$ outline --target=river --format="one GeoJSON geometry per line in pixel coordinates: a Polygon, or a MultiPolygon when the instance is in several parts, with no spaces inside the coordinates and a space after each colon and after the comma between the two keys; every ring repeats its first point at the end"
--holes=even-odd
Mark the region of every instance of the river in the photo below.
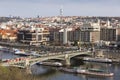
{"type": "MultiPolygon", "coordinates": [[[[112,64],[96,63],[85,62],[81,65],[80,65],[76,67],[82,66],[86,66],[100,68],[106,70],[107,70],[114,73],[114,76],[112,77],[103,77],[93,76],[78,74],[69,73],[65,72],[60,72],[62,71],[57,70],[57,68],[53,67],[38,65],[33,65],[31,68],[33,75],[35,75],[35,77],[37,77],[41,80],[41,79],[44,80],[119,80],[120,78],[120,64],[112,64]]],[[[0,52],[0,59],[7,59],[19,57],[20,56],[17,56],[11,53],[6,53],[0,52]]]]}

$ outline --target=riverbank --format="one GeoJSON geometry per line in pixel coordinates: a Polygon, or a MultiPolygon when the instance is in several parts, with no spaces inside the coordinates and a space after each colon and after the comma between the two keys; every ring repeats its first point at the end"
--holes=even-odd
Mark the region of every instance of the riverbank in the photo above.
{"type": "MultiPolygon", "coordinates": [[[[13,67],[4,67],[0,66],[0,80],[38,80],[36,79],[38,78],[34,79],[32,75],[25,74],[27,73],[22,69],[17,68],[13,67]]],[[[41,78],[41,80],[42,80],[42,79],[41,78]]]]}
{"type": "Polygon", "coordinates": [[[97,50],[94,55],[94,57],[99,57],[111,59],[113,63],[120,63],[120,50],[116,50],[112,49],[114,50],[104,49],[105,50],[100,49],[102,50],[97,50]]]}

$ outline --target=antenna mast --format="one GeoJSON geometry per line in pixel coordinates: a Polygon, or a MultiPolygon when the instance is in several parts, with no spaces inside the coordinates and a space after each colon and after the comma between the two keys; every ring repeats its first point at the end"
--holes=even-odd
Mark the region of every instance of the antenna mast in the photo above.
{"type": "Polygon", "coordinates": [[[63,10],[63,6],[61,4],[60,11],[60,27],[64,27],[62,26],[62,22],[63,10]]]}
{"type": "Polygon", "coordinates": [[[60,11],[60,16],[63,16],[63,6],[61,4],[60,11]]]}

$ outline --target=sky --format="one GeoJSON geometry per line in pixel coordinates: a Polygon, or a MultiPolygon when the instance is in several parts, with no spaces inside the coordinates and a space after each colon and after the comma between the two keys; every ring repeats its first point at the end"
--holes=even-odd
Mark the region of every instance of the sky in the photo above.
{"type": "Polygon", "coordinates": [[[37,17],[38,15],[41,16],[59,16],[60,14],[60,9],[62,5],[63,11],[63,16],[120,16],[120,0],[0,0],[0,16],[7,16],[5,17],[12,16],[29,17],[37,17]]]}

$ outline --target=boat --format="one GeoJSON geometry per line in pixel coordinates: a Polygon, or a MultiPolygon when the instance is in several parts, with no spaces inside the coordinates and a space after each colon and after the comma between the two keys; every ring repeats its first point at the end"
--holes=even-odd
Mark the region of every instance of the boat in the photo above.
{"type": "Polygon", "coordinates": [[[94,58],[88,57],[84,57],[83,60],[86,61],[94,62],[107,63],[112,63],[112,60],[107,58],[100,58],[98,57],[94,58]]]}
{"type": "Polygon", "coordinates": [[[0,47],[0,51],[2,51],[3,47],[1,45],[0,47]]]}
{"type": "Polygon", "coordinates": [[[11,50],[9,48],[0,46],[0,51],[5,52],[9,52],[11,50]]]}
{"type": "Polygon", "coordinates": [[[52,66],[59,67],[63,66],[63,64],[59,62],[40,62],[36,64],[39,65],[52,66]]]}
{"type": "Polygon", "coordinates": [[[60,70],[67,72],[80,74],[89,75],[98,76],[107,77],[111,77],[115,74],[114,73],[108,72],[103,71],[105,70],[95,69],[88,69],[74,68],[60,68],[60,70]]]}
{"type": "Polygon", "coordinates": [[[97,69],[77,69],[77,73],[88,75],[100,76],[107,77],[111,77],[115,74],[114,73],[103,71],[105,70],[97,69]]]}
{"type": "Polygon", "coordinates": [[[14,53],[15,55],[26,56],[30,56],[30,54],[25,52],[24,50],[14,49],[14,53]]]}
{"type": "Polygon", "coordinates": [[[31,51],[28,53],[32,56],[40,57],[40,53],[39,55],[36,51],[31,51]]]}
{"type": "Polygon", "coordinates": [[[74,68],[64,68],[62,67],[58,69],[61,71],[63,71],[71,73],[77,73],[77,70],[74,68]]]}
{"type": "Polygon", "coordinates": [[[14,54],[24,54],[25,53],[24,50],[14,49],[14,54]]]}

